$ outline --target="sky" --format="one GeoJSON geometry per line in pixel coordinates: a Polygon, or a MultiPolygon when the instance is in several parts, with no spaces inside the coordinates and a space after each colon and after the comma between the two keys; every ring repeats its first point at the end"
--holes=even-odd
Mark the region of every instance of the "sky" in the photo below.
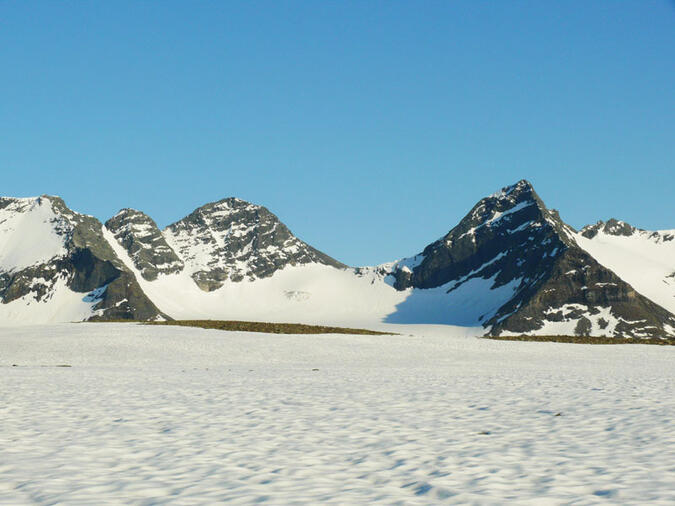
{"type": "Polygon", "coordinates": [[[480,198],[526,177],[545,202],[575,228],[612,216],[646,229],[675,229],[675,3],[667,0],[601,1],[290,1],[192,2],[0,1],[0,194],[10,196],[61,195],[72,209],[106,220],[124,206],[144,210],[163,228],[206,203],[233,195],[270,208],[302,239],[348,265],[371,265],[411,255],[450,230],[480,198]]]}

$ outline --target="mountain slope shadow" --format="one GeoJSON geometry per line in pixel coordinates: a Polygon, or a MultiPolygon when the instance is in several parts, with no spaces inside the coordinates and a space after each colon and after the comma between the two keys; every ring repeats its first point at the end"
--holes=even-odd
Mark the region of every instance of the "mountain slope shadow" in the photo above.
{"type": "Polygon", "coordinates": [[[417,323],[440,324],[463,326],[481,326],[488,320],[514,295],[514,283],[509,283],[496,287],[494,276],[487,279],[478,277],[470,279],[462,283],[450,283],[439,287],[426,289],[412,289],[409,296],[402,302],[396,306],[396,310],[385,318],[385,323],[417,323]]]}

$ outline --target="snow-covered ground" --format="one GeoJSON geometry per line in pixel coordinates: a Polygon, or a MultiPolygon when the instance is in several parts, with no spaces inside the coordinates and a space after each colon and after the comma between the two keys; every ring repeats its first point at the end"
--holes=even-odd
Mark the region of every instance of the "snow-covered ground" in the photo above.
{"type": "Polygon", "coordinates": [[[238,503],[434,504],[438,503],[537,504],[675,503],[675,348],[643,345],[600,346],[489,341],[471,337],[469,330],[442,326],[393,326],[402,336],[289,336],[122,324],[64,324],[0,329],[0,504],[211,504],[220,500],[238,503]]]}

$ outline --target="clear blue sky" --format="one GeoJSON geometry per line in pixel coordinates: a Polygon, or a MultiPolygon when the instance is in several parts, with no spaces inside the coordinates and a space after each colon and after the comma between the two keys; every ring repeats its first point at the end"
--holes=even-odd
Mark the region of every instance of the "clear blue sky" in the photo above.
{"type": "Polygon", "coordinates": [[[269,207],[301,238],[338,259],[354,265],[373,264],[412,254],[453,227],[479,198],[523,177],[532,181],[541,197],[574,227],[615,216],[647,229],[675,228],[675,4],[666,0],[604,1],[412,1],[116,2],[0,1],[0,195],[58,194],[74,209],[105,220],[122,207],[141,208],[164,227],[204,203],[233,195],[269,207]]]}

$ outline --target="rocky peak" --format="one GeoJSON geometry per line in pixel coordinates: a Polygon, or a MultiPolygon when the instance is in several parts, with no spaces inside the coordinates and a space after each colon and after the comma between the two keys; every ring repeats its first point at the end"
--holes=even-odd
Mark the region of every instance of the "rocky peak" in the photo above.
{"type": "Polygon", "coordinates": [[[552,228],[562,242],[568,245],[573,243],[572,235],[574,231],[562,222],[556,210],[548,209],[527,180],[522,180],[515,184],[505,187],[501,190],[479,201],[467,215],[442,240],[447,243],[466,237],[470,238],[473,242],[496,234],[507,234],[544,226],[552,228]]]}
{"type": "Polygon", "coordinates": [[[474,277],[494,278],[495,286],[500,286],[517,278],[528,279],[526,271],[548,263],[558,254],[573,243],[572,230],[562,222],[555,211],[548,210],[528,181],[522,180],[479,201],[463,219],[445,236],[426,247],[422,253],[416,256],[416,262],[404,261],[394,265],[395,286],[400,289],[411,287],[422,288],[432,288],[460,278],[468,280],[474,277]]]}
{"type": "Polygon", "coordinates": [[[228,198],[201,206],[181,220],[164,229],[164,235],[168,243],[185,263],[186,268],[200,288],[209,292],[218,288],[227,280],[236,281],[268,277],[278,270],[290,265],[317,263],[343,268],[344,265],[308,245],[293,235],[289,229],[272,213],[264,207],[235,198],[228,198]]]}
{"type": "MultiPolygon", "coordinates": [[[[675,319],[667,312],[642,296],[608,269],[602,266],[577,244],[574,230],[563,222],[556,211],[547,209],[530,184],[523,180],[483,199],[445,236],[431,244],[415,257],[395,263],[390,270],[398,289],[412,288],[427,289],[442,287],[448,297],[449,306],[471,296],[492,300],[495,305],[477,319],[494,336],[504,332],[527,333],[550,329],[554,332],[599,333],[650,338],[662,335],[675,326],[675,319]],[[480,287],[480,295],[472,294],[473,287],[480,287]]],[[[615,233],[627,231],[626,225],[615,220],[606,226],[615,233]]]]}
{"type": "Polygon", "coordinates": [[[123,246],[126,251],[143,278],[151,281],[156,279],[159,274],[170,274],[181,271],[184,266],[182,261],[168,244],[154,221],[144,213],[133,209],[125,208],[120,211],[105,223],[105,227],[112,233],[119,244],[123,246]]]}
{"type": "Polygon", "coordinates": [[[632,236],[638,229],[625,222],[611,218],[607,222],[599,221],[597,223],[583,227],[580,233],[584,237],[591,239],[595,237],[601,231],[607,235],[620,236],[632,236]]]}

